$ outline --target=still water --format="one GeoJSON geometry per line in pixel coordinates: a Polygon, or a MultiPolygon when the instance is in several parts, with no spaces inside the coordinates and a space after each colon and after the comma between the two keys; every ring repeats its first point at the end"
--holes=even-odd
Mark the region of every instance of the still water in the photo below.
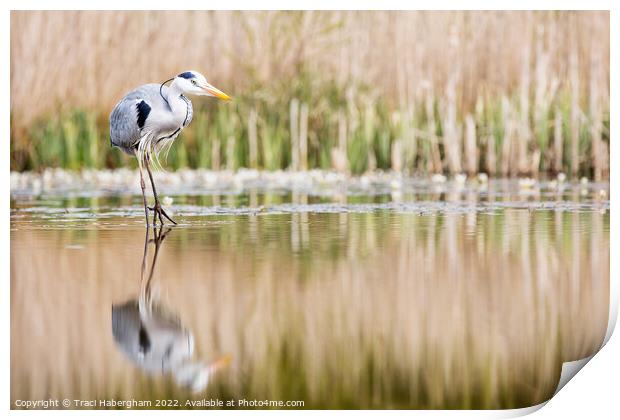
{"type": "Polygon", "coordinates": [[[525,193],[512,183],[492,183],[486,190],[430,191],[355,193],[348,191],[326,196],[284,190],[268,191],[264,189],[177,195],[169,207],[180,224],[169,229],[145,229],[140,196],[113,192],[13,193],[11,205],[11,400],[14,409],[16,400],[61,399],[167,400],[184,409],[187,402],[213,399],[303,401],[303,408],[513,408],[533,405],[550,398],[557,384],[562,362],[588,356],[600,346],[607,327],[609,292],[609,203],[596,188],[568,185],[560,192],[542,189],[525,193]]]}

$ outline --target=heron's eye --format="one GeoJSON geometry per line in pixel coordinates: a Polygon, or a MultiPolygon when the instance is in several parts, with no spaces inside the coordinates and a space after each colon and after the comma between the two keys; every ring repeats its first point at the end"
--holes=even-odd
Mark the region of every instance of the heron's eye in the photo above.
{"type": "Polygon", "coordinates": [[[197,85],[197,82],[195,80],[191,80],[191,82],[193,85],[197,85]]]}

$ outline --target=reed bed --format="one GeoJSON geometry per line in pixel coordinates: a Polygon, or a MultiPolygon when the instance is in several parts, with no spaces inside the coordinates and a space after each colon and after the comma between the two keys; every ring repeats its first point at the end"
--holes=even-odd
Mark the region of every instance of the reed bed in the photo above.
{"type": "Polygon", "coordinates": [[[74,168],[128,165],[128,159],[109,147],[107,116],[117,100],[130,89],[145,82],[158,82],[189,68],[204,72],[212,82],[234,96],[234,102],[224,104],[209,100],[194,100],[195,118],[167,159],[170,168],[333,168],[354,174],[381,168],[414,173],[486,173],[503,177],[564,172],[570,175],[606,179],[609,173],[609,12],[554,12],[363,12],[347,11],[325,12],[99,12],[20,11],[11,13],[11,169],[34,170],[49,166],[74,168]]]}
{"type": "MultiPolygon", "coordinates": [[[[154,279],[160,302],[194,334],[198,359],[211,360],[230,352],[234,363],[219,373],[203,394],[191,396],[165,377],[151,377],[131,365],[114,345],[111,328],[110,306],[137,297],[144,233],[140,228],[108,229],[38,229],[38,220],[14,219],[11,248],[11,399],[79,398],[83,399],[228,398],[305,400],[305,408],[509,408],[534,405],[551,397],[559,378],[561,363],[591,355],[600,345],[607,327],[609,292],[609,212],[554,212],[507,209],[496,215],[473,214],[307,214],[236,217],[233,224],[227,216],[216,217],[207,228],[173,230],[162,246],[154,279]]],[[[309,198],[298,194],[292,201],[303,204],[309,198]]]]}

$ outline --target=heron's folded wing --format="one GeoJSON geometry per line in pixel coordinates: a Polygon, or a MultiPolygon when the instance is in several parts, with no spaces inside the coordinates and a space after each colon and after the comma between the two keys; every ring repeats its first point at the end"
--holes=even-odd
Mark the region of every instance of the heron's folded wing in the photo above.
{"type": "MultiPolygon", "coordinates": [[[[127,149],[131,148],[140,140],[140,127],[138,123],[139,119],[139,103],[145,103],[142,107],[144,116],[148,104],[145,102],[136,98],[125,97],[114,108],[110,116],[110,135],[111,143],[115,146],[127,149]]],[[[145,115],[144,120],[147,119],[145,115]]]]}

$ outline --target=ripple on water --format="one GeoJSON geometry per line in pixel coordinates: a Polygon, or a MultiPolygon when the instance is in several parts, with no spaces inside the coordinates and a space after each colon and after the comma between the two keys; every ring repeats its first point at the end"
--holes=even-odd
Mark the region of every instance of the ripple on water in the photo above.
{"type": "MultiPolygon", "coordinates": [[[[180,226],[193,226],[204,223],[212,224],[215,220],[202,219],[211,216],[261,216],[306,213],[324,214],[390,212],[399,214],[428,215],[470,214],[474,213],[494,215],[508,209],[535,211],[574,212],[590,212],[595,211],[604,212],[609,209],[609,201],[583,200],[585,201],[509,201],[487,202],[457,201],[392,201],[380,203],[288,203],[254,206],[223,206],[219,205],[207,206],[183,204],[168,206],[168,212],[177,218],[180,226]]],[[[114,207],[110,205],[95,208],[81,207],[69,207],[31,206],[11,210],[11,220],[15,223],[31,225],[38,223],[38,227],[61,228],[64,224],[75,227],[76,224],[92,223],[105,221],[108,227],[120,227],[141,223],[144,215],[143,207],[138,205],[114,207]]]]}

